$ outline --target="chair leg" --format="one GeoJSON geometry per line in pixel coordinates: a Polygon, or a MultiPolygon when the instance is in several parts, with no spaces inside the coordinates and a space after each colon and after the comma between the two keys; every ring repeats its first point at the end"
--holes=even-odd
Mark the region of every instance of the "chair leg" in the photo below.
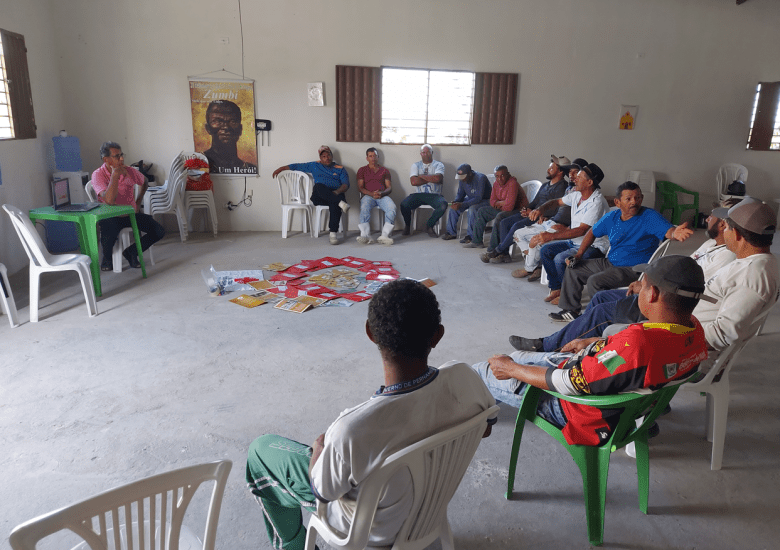
{"type": "Polygon", "coordinates": [[[450,524],[445,514],[442,525],[440,529],[440,538],[441,542],[442,550],[455,550],[453,537],[450,524]]]}
{"type": "Polygon", "coordinates": [[[3,289],[0,289],[0,298],[2,301],[4,313],[9,317],[9,321],[12,328],[19,326],[17,309],[16,307],[12,289],[8,280],[6,267],[2,264],[0,264],[0,276],[2,276],[2,281],[3,289]]]}
{"type": "Polygon", "coordinates": [[[315,550],[315,547],[317,535],[317,531],[314,527],[313,522],[310,522],[307,531],[305,543],[305,550],[315,550]]]}
{"type": "Polygon", "coordinates": [[[39,318],[38,314],[39,306],[40,278],[40,272],[34,269],[34,265],[30,265],[30,287],[29,291],[30,299],[30,322],[38,322],[39,318]]]}
{"type": "Polygon", "coordinates": [[[89,317],[95,317],[98,313],[96,299],[91,272],[89,266],[85,264],[79,264],[77,270],[80,278],[88,311],[89,317]]]}
{"type": "Polygon", "coordinates": [[[291,220],[290,219],[290,210],[285,208],[284,207],[282,215],[282,238],[287,238],[288,233],[291,220]]]}
{"type": "Polygon", "coordinates": [[[714,393],[710,397],[709,393],[707,397],[712,399],[712,415],[710,420],[710,424],[712,445],[711,470],[720,470],[722,465],[722,459],[724,450],[729,401],[729,381],[722,379],[714,393]]]}
{"type": "Polygon", "coordinates": [[[589,540],[592,545],[599,546],[603,543],[604,519],[605,501],[610,454],[608,448],[602,448],[579,446],[571,446],[567,448],[578,465],[582,475],[585,505],[589,540]]]}
{"type": "Polygon", "coordinates": [[[510,456],[510,461],[507,485],[507,490],[504,497],[508,500],[512,497],[514,490],[514,484],[519,448],[521,441],[525,423],[525,418],[518,412],[512,446],[510,456]]]}
{"type": "Polygon", "coordinates": [[[640,510],[647,515],[649,493],[649,449],[646,433],[644,438],[637,438],[634,443],[635,447],[638,485],[638,492],[639,504],[640,510]]]}

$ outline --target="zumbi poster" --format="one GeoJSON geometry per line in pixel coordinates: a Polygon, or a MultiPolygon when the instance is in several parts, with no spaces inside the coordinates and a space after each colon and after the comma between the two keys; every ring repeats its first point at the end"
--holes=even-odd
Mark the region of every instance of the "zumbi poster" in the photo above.
{"type": "Polygon", "coordinates": [[[257,175],[257,148],[255,128],[254,95],[253,81],[190,80],[190,90],[194,146],[194,150],[205,155],[208,159],[211,175],[244,176],[257,175]]]}

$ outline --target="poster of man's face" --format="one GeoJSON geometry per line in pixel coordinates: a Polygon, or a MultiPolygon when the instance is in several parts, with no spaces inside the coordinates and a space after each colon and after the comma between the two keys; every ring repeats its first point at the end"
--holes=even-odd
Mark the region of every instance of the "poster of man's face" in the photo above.
{"type": "Polygon", "coordinates": [[[210,171],[213,175],[244,176],[257,174],[257,154],[256,135],[254,131],[254,95],[252,82],[192,80],[190,84],[194,145],[194,150],[205,155],[209,161],[210,171]]]}

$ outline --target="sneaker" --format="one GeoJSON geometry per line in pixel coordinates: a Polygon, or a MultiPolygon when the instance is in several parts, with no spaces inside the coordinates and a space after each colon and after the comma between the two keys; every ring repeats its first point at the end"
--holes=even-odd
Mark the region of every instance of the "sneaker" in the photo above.
{"type": "Polygon", "coordinates": [[[441,238],[444,240],[452,240],[457,238],[456,236],[449,233],[445,233],[445,235],[441,238]]]}
{"type": "Polygon", "coordinates": [[[543,339],[531,339],[513,335],[509,337],[509,344],[515,349],[521,351],[535,351],[533,352],[543,351],[543,339]]]}
{"type": "Polygon", "coordinates": [[[335,245],[339,244],[339,239],[338,241],[337,233],[331,232],[329,234],[329,241],[331,245],[335,245]]]}
{"type": "Polygon", "coordinates": [[[464,248],[485,248],[485,245],[482,243],[473,242],[469,242],[469,243],[463,245],[464,248]]]}
{"type": "Polygon", "coordinates": [[[344,201],[340,201],[339,204],[339,206],[345,214],[350,208],[350,205],[344,201]]]}
{"type": "Polygon", "coordinates": [[[553,312],[548,315],[553,320],[559,322],[565,322],[567,323],[572,321],[580,316],[580,313],[573,311],[566,310],[562,310],[558,312],[553,312]]]}
{"type": "Polygon", "coordinates": [[[109,258],[109,262],[105,260],[101,262],[101,271],[112,271],[113,267],[112,262],[109,258]]]}
{"type": "Polygon", "coordinates": [[[468,235],[467,235],[459,241],[461,244],[467,244],[472,242],[472,238],[468,235]]]}
{"type": "Polygon", "coordinates": [[[490,263],[509,263],[512,261],[510,256],[508,254],[496,253],[498,254],[494,257],[490,259],[490,263]]]}
{"type": "Polygon", "coordinates": [[[540,267],[538,268],[537,268],[532,272],[528,275],[528,282],[533,282],[541,279],[542,272],[542,268],[540,267]]]}
{"type": "Polygon", "coordinates": [[[140,262],[138,259],[137,254],[135,250],[131,251],[127,249],[122,253],[124,257],[129,263],[131,268],[140,268],[141,266],[140,262]]]}
{"type": "Polygon", "coordinates": [[[427,233],[429,237],[436,238],[438,238],[438,235],[433,227],[427,227],[426,232],[427,233]]]}
{"type": "Polygon", "coordinates": [[[543,298],[545,302],[551,302],[560,297],[561,292],[560,288],[556,290],[552,290],[547,297],[543,298]]]}
{"type": "Polygon", "coordinates": [[[382,236],[378,237],[377,242],[381,244],[388,245],[392,245],[394,242],[392,238],[391,237],[382,235],[382,236]]]}
{"type": "Polygon", "coordinates": [[[512,271],[511,275],[515,278],[524,278],[528,276],[529,276],[529,272],[528,272],[524,269],[520,268],[522,269],[516,269],[512,271]]]}
{"type": "Polygon", "coordinates": [[[480,259],[483,263],[489,263],[491,259],[492,258],[488,255],[490,254],[486,252],[479,255],[480,259]]]}
{"type": "Polygon", "coordinates": [[[357,242],[363,244],[370,244],[373,242],[370,237],[361,235],[356,238],[357,242]]]}

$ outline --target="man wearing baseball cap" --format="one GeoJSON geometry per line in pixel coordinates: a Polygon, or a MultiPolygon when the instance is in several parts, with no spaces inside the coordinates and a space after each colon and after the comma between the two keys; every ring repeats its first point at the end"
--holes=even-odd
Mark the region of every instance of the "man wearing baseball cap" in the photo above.
{"type": "Polygon", "coordinates": [[[467,235],[459,242],[464,243],[471,242],[473,235],[473,228],[478,210],[482,207],[489,205],[492,187],[486,175],[473,170],[469,164],[462,164],[457,168],[456,178],[459,182],[456,196],[450,207],[447,222],[447,230],[442,240],[450,240],[455,239],[458,233],[458,221],[462,213],[468,211],[468,222],[467,235]]]}
{"type": "MultiPolygon", "coordinates": [[[[774,213],[767,204],[747,196],[742,202],[730,208],[716,208],[710,218],[723,219],[725,227],[723,239],[727,248],[736,255],[736,259],[724,265],[706,279],[706,294],[717,300],[717,304],[701,301],[693,312],[702,324],[708,347],[719,352],[731,344],[755,334],[765,314],[777,301],[780,288],[780,269],[777,258],[770,252],[776,221],[774,213]]],[[[511,343],[527,347],[528,343],[536,349],[536,340],[522,338],[511,343]]],[[[598,310],[609,305],[605,303],[594,307],[598,310]]],[[[580,335],[586,333],[588,327],[581,327],[580,335]]],[[[606,324],[615,319],[609,318],[602,321],[606,324]]],[[[618,308],[625,301],[629,299],[618,301],[618,308]]],[[[548,339],[544,338],[544,346],[546,350],[548,339]]],[[[712,352],[711,360],[718,355],[712,352]]]]}
{"type": "MultiPolygon", "coordinates": [[[[495,355],[487,361],[471,366],[483,379],[495,398],[518,408],[528,385],[568,395],[607,395],[633,391],[642,388],[659,388],[673,380],[685,379],[697,371],[699,363],[708,357],[704,331],[692,312],[701,299],[712,299],[704,296],[705,284],[702,268],[691,258],[684,256],[667,256],[636,268],[645,273],[639,294],[639,307],[649,321],[631,325],[612,336],[574,341],[565,353],[514,352],[511,356],[495,355]]],[[[536,413],[561,429],[568,443],[597,446],[609,439],[621,410],[600,409],[563,401],[545,393],[540,398],[536,413]]]]}
{"type": "Polygon", "coordinates": [[[349,186],[349,176],[343,166],[336,164],[333,160],[333,155],[328,145],[322,145],[318,150],[320,160],[303,163],[295,163],[278,168],[272,174],[274,178],[281,172],[285,170],[293,170],[311,173],[315,182],[311,197],[312,203],[316,205],[327,205],[329,209],[329,240],[331,244],[339,244],[337,234],[342,213],[346,213],[350,208],[345,199],[345,193],[349,186]]]}
{"type": "Polygon", "coordinates": [[[568,157],[551,155],[550,163],[547,169],[546,177],[547,181],[541,186],[527,207],[514,214],[505,217],[495,223],[489,246],[487,252],[482,254],[480,258],[483,262],[487,263],[496,258],[502,258],[491,263],[502,263],[509,260],[508,250],[512,244],[512,236],[517,229],[530,226],[535,223],[528,218],[529,213],[548,201],[563,197],[566,192],[568,185],[565,178],[568,171],[564,168],[570,164],[568,157]]]}

